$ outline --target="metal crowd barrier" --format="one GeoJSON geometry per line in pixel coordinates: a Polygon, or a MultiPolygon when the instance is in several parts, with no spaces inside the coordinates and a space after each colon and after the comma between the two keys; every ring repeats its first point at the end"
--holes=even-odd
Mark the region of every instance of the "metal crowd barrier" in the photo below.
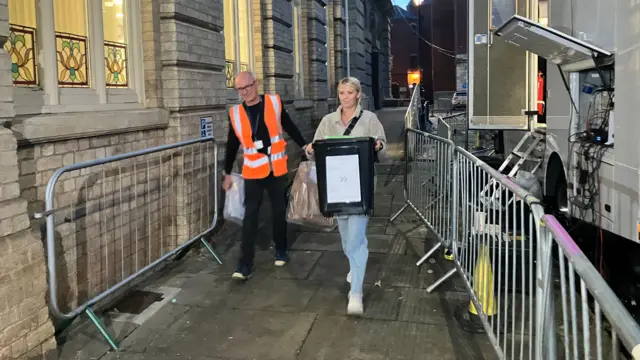
{"type": "Polygon", "coordinates": [[[546,235],[541,240],[541,260],[539,265],[538,282],[542,284],[538,298],[543,300],[539,303],[538,332],[536,336],[544,341],[537,342],[539,358],[550,359],[562,358],[567,359],[621,359],[620,341],[632,359],[640,360],[640,328],[624,306],[563,227],[553,216],[545,215],[542,219],[547,230],[546,235]],[[561,325],[558,331],[549,331],[558,321],[561,325]],[[559,277],[559,284],[554,275],[555,271],[559,277]],[[579,281],[579,292],[576,285],[579,281]]]}
{"type": "Polygon", "coordinates": [[[440,138],[436,136],[413,129],[407,129],[405,133],[404,150],[405,161],[404,192],[406,203],[389,221],[395,221],[407,208],[411,208],[423,223],[438,237],[439,241],[417,264],[419,266],[444,244],[448,244],[450,240],[450,232],[453,219],[448,216],[451,212],[451,195],[456,193],[456,183],[451,181],[452,163],[454,144],[449,140],[440,138]]]}
{"type": "Polygon", "coordinates": [[[537,241],[540,237],[540,220],[545,211],[538,200],[509,179],[459,146],[454,153],[453,180],[459,183],[459,192],[453,202],[453,214],[460,212],[459,221],[453,231],[454,268],[427,290],[431,292],[443,281],[455,273],[460,274],[471,297],[470,313],[479,319],[500,359],[533,359],[534,345],[535,306],[534,277],[536,273],[534,257],[537,241]],[[481,195],[482,191],[495,179],[491,194],[481,195]]]}
{"type": "Polygon", "coordinates": [[[218,216],[217,175],[217,145],[213,137],[208,137],[161,146],[69,165],[56,170],[51,177],[46,188],[45,211],[34,217],[46,219],[46,242],[49,290],[48,303],[52,315],[59,320],[70,320],[85,312],[113,349],[118,350],[118,345],[91,308],[116,294],[137,278],[153,269],[166,260],[186,251],[197,242],[201,242],[219,264],[221,261],[205,238],[216,224],[218,216]]]}
{"type": "Polygon", "coordinates": [[[438,115],[437,120],[438,135],[445,138],[452,140],[456,146],[460,146],[467,150],[470,139],[468,138],[469,132],[467,131],[468,123],[466,113],[458,113],[444,116],[438,115]]]}
{"type": "Polygon", "coordinates": [[[456,146],[460,146],[466,149],[468,141],[467,136],[467,118],[466,113],[460,113],[456,114],[443,116],[439,115],[435,116],[437,120],[436,125],[438,136],[451,140],[456,146]]]}
{"type": "Polygon", "coordinates": [[[407,208],[411,208],[421,222],[434,233],[439,241],[416,265],[421,264],[443,246],[453,250],[453,268],[429,287],[426,291],[431,292],[457,272],[461,276],[470,298],[468,310],[458,319],[464,330],[486,332],[499,359],[587,359],[620,358],[619,339],[634,359],[640,359],[640,328],[574,242],[552,216],[545,215],[543,207],[537,199],[514,182],[450,140],[412,129],[406,129],[404,186],[405,204],[390,220],[395,221],[407,208]],[[576,277],[580,283],[581,317],[576,308],[576,277]],[[559,249],[557,261],[550,255],[555,247],[559,249]],[[558,282],[553,276],[555,268],[560,275],[558,282]],[[608,326],[602,319],[602,313],[609,319],[608,326]],[[557,330],[563,335],[556,340],[557,330]],[[558,306],[558,292],[562,301],[558,306]],[[560,289],[553,285],[560,282],[560,289]],[[556,317],[556,309],[561,310],[556,317]]]}
{"type": "Polygon", "coordinates": [[[468,129],[468,119],[466,111],[446,116],[437,116],[437,127],[439,136],[452,140],[456,145],[475,154],[481,154],[492,155],[494,151],[494,139],[495,131],[482,130],[482,131],[468,129]]]}
{"type": "Polygon", "coordinates": [[[412,94],[412,96],[405,115],[405,129],[419,129],[419,121],[421,104],[420,101],[420,85],[416,85],[412,94]]]}

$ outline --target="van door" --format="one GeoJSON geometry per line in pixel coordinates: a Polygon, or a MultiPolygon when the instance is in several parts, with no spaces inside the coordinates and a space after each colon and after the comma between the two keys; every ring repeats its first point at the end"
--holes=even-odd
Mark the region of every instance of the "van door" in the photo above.
{"type": "Polygon", "coordinates": [[[515,15],[527,16],[532,13],[537,15],[537,11],[527,11],[532,4],[537,10],[537,0],[469,0],[469,9],[468,13],[469,23],[468,49],[469,69],[468,97],[469,128],[491,130],[529,130],[529,117],[525,112],[536,109],[535,81],[537,74],[537,57],[529,53],[524,49],[509,44],[501,38],[494,36],[492,32],[501,26],[515,15]]]}

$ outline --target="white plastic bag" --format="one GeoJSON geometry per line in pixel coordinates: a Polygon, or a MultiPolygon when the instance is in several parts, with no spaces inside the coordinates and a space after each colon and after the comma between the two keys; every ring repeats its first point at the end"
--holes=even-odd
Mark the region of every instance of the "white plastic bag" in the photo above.
{"type": "Polygon", "coordinates": [[[244,197],[244,179],[238,174],[233,173],[230,175],[232,178],[232,186],[226,191],[226,195],[223,215],[225,219],[241,225],[245,214],[244,197]]]}
{"type": "Polygon", "coordinates": [[[521,170],[516,173],[514,182],[537,198],[540,199],[543,197],[542,187],[539,181],[535,175],[530,172],[525,171],[521,170]]]}

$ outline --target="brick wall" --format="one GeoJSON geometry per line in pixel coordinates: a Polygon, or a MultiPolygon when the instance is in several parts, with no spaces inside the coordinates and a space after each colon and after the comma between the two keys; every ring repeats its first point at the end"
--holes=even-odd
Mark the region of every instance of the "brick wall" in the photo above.
{"type": "MultiPolygon", "coordinates": [[[[42,358],[43,354],[55,348],[54,332],[45,301],[47,279],[44,254],[42,243],[31,233],[26,201],[21,195],[19,181],[19,164],[16,152],[17,142],[12,132],[4,127],[0,127],[0,224],[0,359],[42,358]]],[[[10,72],[11,62],[5,51],[0,54],[0,123],[10,121],[14,113],[13,107],[12,80],[10,72]]],[[[0,42],[4,43],[8,34],[8,15],[7,0],[0,0],[0,42]]]]}
{"type": "Polygon", "coordinates": [[[171,113],[171,120],[169,134],[172,140],[191,139],[200,135],[200,117],[213,116],[218,129],[222,129],[219,121],[223,119],[226,106],[226,90],[224,69],[225,65],[223,26],[223,1],[187,0],[169,0],[161,2],[159,15],[160,29],[162,76],[162,86],[164,105],[171,113]]]}
{"type": "Polygon", "coordinates": [[[331,96],[329,87],[330,75],[329,77],[331,63],[329,62],[329,58],[327,28],[330,26],[326,8],[330,7],[329,2],[320,0],[321,1],[309,1],[303,4],[303,15],[302,30],[303,34],[304,62],[307,65],[305,73],[305,86],[308,92],[308,96],[313,102],[313,108],[311,113],[312,119],[320,119],[328,112],[327,99],[331,96]]]}
{"type": "MultiPolygon", "coordinates": [[[[46,274],[44,253],[42,243],[31,234],[26,200],[20,197],[20,191],[18,181],[18,159],[16,153],[17,143],[11,131],[0,127],[0,166],[2,170],[0,177],[0,326],[0,359],[14,359],[34,357],[41,357],[46,351],[54,349],[53,328],[45,301],[46,285],[46,274]]],[[[1,54],[0,62],[7,64],[6,54],[1,54]]]]}
{"type": "Polygon", "coordinates": [[[350,55],[351,76],[358,78],[361,82],[364,94],[370,95],[370,81],[367,76],[367,61],[370,61],[370,47],[366,47],[366,24],[364,12],[365,10],[365,0],[354,0],[348,2],[349,20],[350,55]]]}
{"type": "Polygon", "coordinates": [[[175,142],[200,137],[200,119],[206,117],[213,118],[213,134],[218,144],[219,156],[215,161],[221,166],[228,127],[226,111],[228,104],[225,77],[225,61],[223,5],[223,1],[191,0],[161,0],[159,16],[153,19],[160,23],[160,32],[155,35],[160,37],[161,47],[160,55],[162,67],[161,85],[164,99],[164,107],[170,111],[170,122],[167,131],[167,142],[175,142]]]}

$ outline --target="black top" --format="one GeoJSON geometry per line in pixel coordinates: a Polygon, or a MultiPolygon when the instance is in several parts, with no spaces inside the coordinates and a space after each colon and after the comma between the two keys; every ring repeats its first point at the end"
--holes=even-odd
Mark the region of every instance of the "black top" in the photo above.
{"type": "MultiPolygon", "coordinates": [[[[263,147],[257,151],[266,155],[271,144],[269,132],[264,120],[264,95],[261,95],[261,101],[255,105],[249,106],[244,102],[242,104],[247,114],[251,127],[254,141],[262,141],[263,147]]],[[[235,133],[229,116],[229,131],[228,133],[224,169],[227,174],[231,173],[237,152],[241,144],[235,133]]],[[[283,106],[281,114],[281,125],[283,130],[301,147],[307,144],[304,138],[284,107],[283,106]]]]}

